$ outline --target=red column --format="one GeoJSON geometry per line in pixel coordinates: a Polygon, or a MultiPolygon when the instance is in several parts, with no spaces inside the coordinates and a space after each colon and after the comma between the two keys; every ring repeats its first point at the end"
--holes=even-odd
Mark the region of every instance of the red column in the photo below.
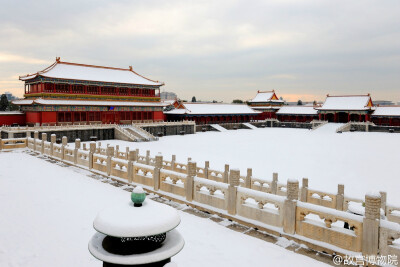
{"type": "Polygon", "coordinates": [[[337,113],[335,111],[334,116],[334,122],[337,122],[337,113]]]}
{"type": "Polygon", "coordinates": [[[71,84],[68,84],[69,92],[70,93],[72,93],[72,88],[71,84]]]}
{"type": "Polygon", "coordinates": [[[351,119],[351,116],[349,112],[348,115],[348,123],[351,119]]]}

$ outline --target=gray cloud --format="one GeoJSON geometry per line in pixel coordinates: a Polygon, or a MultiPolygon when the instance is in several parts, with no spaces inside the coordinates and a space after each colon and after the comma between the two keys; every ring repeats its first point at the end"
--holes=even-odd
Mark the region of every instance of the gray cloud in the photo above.
{"type": "Polygon", "coordinates": [[[326,93],[372,93],[374,99],[385,98],[400,100],[398,90],[400,82],[400,36],[399,1],[327,1],[313,0],[297,1],[291,0],[249,1],[159,1],[155,0],[143,1],[21,1],[1,1],[0,26],[0,92],[10,90],[22,94],[22,83],[15,83],[17,76],[42,69],[59,55],[66,61],[124,67],[132,64],[138,73],[166,82],[165,90],[175,91],[183,98],[190,99],[194,94],[199,99],[209,100],[214,99],[229,101],[235,98],[249,99],[259,90],[277,89],[278,94],[293,98],[297,97],[323,99],[326,93]]]}

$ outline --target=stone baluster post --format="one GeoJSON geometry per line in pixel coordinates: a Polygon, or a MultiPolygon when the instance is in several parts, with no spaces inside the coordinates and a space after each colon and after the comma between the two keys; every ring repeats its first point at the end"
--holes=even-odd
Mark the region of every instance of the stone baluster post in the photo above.
{"type": "Polygon", "coordinates": [[[139,160],[139,149],[136,149],[137,161],[139,160]]]}
{"type": "Polygon", "coordinates": [[[36,142],[39,138],[39,133],[40,132],[36,131],[34,133],[34,151],[38,150],[37,149],[36,142]]]}
{"type": "Polygon", "coordinates": [[[50,156],[53,156],[54,154],[54,145],[56,142],[56,136],[55,134],[51,134],[50,141],[51,142],[50,145],[50,156]]]}
{"type": "Polygon", "coordinates": [[[385,210],[387,210],[386,206],[387,202],[387,192],[381,191],[379,192],[381,196],[381,210],[382,208],[386,217],[387,211],[385,210]]]}
{"type": "Polygon", "coordinates": [[[62,139],[61,154],[61,160],[64,160],[65,156],[65,146],[67,145],[68,141],[68,140],[66,136],[63,136],[62,139]]]}
{"type": "Polygon", "coordinates": [[[187,167],[187,175],[186,179],[185,188],[186,200],[191,202],[192,200],[193,202],[194,194],[194,177],[196,177],[197,163],[192,161],[189,161],[187,167]]]}
{"type": "Polygon", "coordinates": [[[128,175],[128,182],[131,183],[134,179],[134,162],[138,161],[137,160],[137,155],[136,151],[127,151],[128,153],[128,171],[127,169],[128,175]]]}
{"type": "Polygon", "coordinates": [[[86,143],[83,143],[82,145],[83,147],[82,148],[85,152],[87,149],[87,147],[86,143]]]}
{"type": "Polygon", "coordinates": [[[119,145],[116,145],[114,157],[117,158],[119,157],[119,145]]]}
{"type": "Polygon", "coordinates": [[[80,149],[81,145],[81,141],[80,139],[76,139],[75,142],[74,157],[74,164],[77,164],[78,162],[78,149],[80,149]]]}
{"type": "Polygon", "coordinates": [[[154,175],[153,179],[154,185],[154,190],[157,191],[159,190],[160,186],[160,175],[161,169],[163,165],[163,157],[161,153],[158,153],[155,157],[155,162],[154,175]]]}
{"type": "Polygon", "coordinates": [[[252,182],[251,183],[252,177],[252,168],[248,168],[247,170],[247,174],[245,180],[245,186],[246,188],[250,188],[251,190],[251,186],[252,182]]]}
{"type": "Polygon", "coordinates": [[[129,158],[129,154],[130,150],[129,147],[126,147],[126,149],[125,156],[126,154],[125,159],[128,160],[129,158]]]}
{"type": "Polygon", "coordinates": [[[296,209],[297,201],[299,193],[299,184],[298,180],[296,180],[288,179],[287,184],[287,196],[284,202],[283,211],[283,231],[286,233],[290,234],[294,234],[295,232],[296,218],[296,209]]]}
{"type": "Polygon", "coordinates": [[[209,161],[205,161],[204,174],[205,178],[208,179],[209,164],[209,161]]]}
{"type": "Polygon", "coordinates": [[[147,150],[146,152],[146,156],[145,163],[146,165],[150,165],[150,150],[147,150]]]}
{"type": "Polygon", "coordinates": [[[89,149],[89,169],[93,169],[93,155],[96,151],[96,143],[94,142],[90,142],[89,149]]]}
{"type": "Polygon", "coordinates": [[[271,185],[271,194],[277,194],[278,186],[278,173],[273,173],[273,179],[271,185]]]}
{"type": "Polygon", "coordinates": [[[75,148],[77,149],[81,149],[81,138],[80,140],[79,138],[75,140],[75,148]]]}
{"type": "Polygon", "coordinates": [[[229,177],[229,165],[227,164],[225,164],[223,177],[223,181],[221,182],[228,183],[229,177]]]}
{"type": "Polygon", "coordinates": [[[300,201],[303,202],[307,202],[308,188],[308,178],[303,178],[302,181],[302,185],[300,193],[300,201]]]}
{"type": "Polygon", "coordinates": [[[44,146],[45,148],[45,143],[47,140],[47,135],[46,133],[42,133],[41,148],[41,154],[44,154],[45,151],[44,146]]]}
{"type": "Polygon", "coordinates": [[[338,189],[336,197],[336,209],[342,211],[343,211],[344,207],[344,185],[342,184],[338,184],[338,189]]]}
{"type": "Polygon", "coordinates": [[[172,155],[171,164],[171,170],[174,171],[175,171],[176,156],[177,155],[172,155]]]}
{"type": "Polygon", "coordinates": [[[114,154],[114,147],[110,146],[108,146],[106,152],[107,158],[106,165],[107,175],[109,176],[111,175],[112,161],[112,157],[114,154]]]}
{"type": "Polygon", "coordinates": [[[370,256],[377,255],[378,253],[379,231],[380,219],[381,197],[379,193],[370,193],[365,196],[365,214],[363,220],[363,227],[362,250],[362,254],[365,256],[370,256]]]}
{"type": "Polygon", "coordinates": [[[227,208],[228,214],[233,215],[237,214],[236,213],[236,206],[237,192],[237,188],[240,184],[240,170],[238,169],[232,169],[231,171],[230,169],[229,181],[227,199],[228,203],[227,208]]]}

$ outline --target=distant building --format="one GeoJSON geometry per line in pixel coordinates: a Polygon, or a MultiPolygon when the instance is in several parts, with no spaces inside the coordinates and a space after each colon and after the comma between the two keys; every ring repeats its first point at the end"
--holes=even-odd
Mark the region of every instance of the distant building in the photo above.
{"type": "Polygon", "coordinates": [[[7,92],[3,93],[5,94],[9,102],[10,101],[17,99],[16,97],[11,94],[13,93],[7,92]]]}
{"type": "Polygon", "coordinates": [[[395,104],[391,101],[385,100],[374,100],[374,104],[377,106],[392,106],[395,104]]]}
{"type": "Polygon", "coordinates": [[[171,92],[161,92],[160,95],[161,100],[173,100],[177,99],[177,95],[175,93],[171,92]]]}
{"type": "Polygon", "coordinates": [[[261,119],[276,118],[276,114],[275,116],[276,111],[280,109],[280,108],[284,103],[284,101],[279,99],[278,98],[274,90],[270,91],[258,91],[256,96],[250,101],[249,100],[249,104],[253,110],[259,111],[263,113],[258,117],[261,119]]]}

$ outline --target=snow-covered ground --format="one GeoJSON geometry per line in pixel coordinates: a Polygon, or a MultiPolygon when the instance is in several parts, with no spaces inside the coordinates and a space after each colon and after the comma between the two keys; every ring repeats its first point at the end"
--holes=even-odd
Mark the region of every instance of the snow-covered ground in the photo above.
{"type": "MultiPolygon", "coordinates": [[[[96,231],[91,227],[97,212],[109,205],[119,205],[129,200],[129,193],[121,189],[88,177],[89,171],[50,162],[24,153],[20,150],[11,152],[0,152],[0,161],[1,165],[0,182],[0,266],[93,266],[100,267],[102,263],[91,256],[87,247],[89,239],[96,231]]],[[[230,230],[215,222],[179,211],[182,220],[178,228],[184,237],[186,244],[183,250],[172,259],[181,267],[226,266],[320,266],[324,264],[310,258],[295,253],[273,244],[230,230]]],[[[174,150],[182,156],[187,155],[198,156],[201,151],[186,154],[183,145],[174,143],[180,140],[185,143],[192,142],[199,142],[198,137],[204,142],[209,138],[225,140],[211,133],[190,136],[164,138],[159,142],[139,145],[158,146],[157,151],[174,150]]],[[[212,155],[219,149],[211,148],[202,158],[214,159],[212,155]]],[[[229,132],[224,136],[237,136],[240,132],[229,132]]],[[[234,155],[224,154],[233,161],[234,155]]],[[[201,147],[196,143],[196,148],[201,147]]]]}
{"type": "Polygon", "coordinates": [[[329,124],[314,131],[302,129],[270,128],[251,130],[239,130],[235,131],[198,133],[193,135],[161,137],[158,142],[131,143],[117,140],[102,141],[103,147],[108,143],[112,145],[119,144],[122,151],[127,145],[133,149],[139,148],[141,154],[145,156],[145,150],[150,150],[152,155],[161,151],[166,159],[170,159],[172,154],[177,154],[177,162],[185,162],[189,156],[200,165],[204,167],[204,161],[209,160],[211,169],[223,170],[224,164],[228,163],[233,168],[240,168],[241,174],[245,174],[247,168],[253,168],[253,177],[271,180],[273,172],[279,172],[279,181],[284,182],[289,178],[297,178],[300,182],[303,177],[309,177],[309,188],[331,192],[336,192],[338,183],[345,184],[345,194],[354,197],[363,198],[368,191],[378,191],[382,190],[388,192],[388,202],[400,206],[400,196],[399,192],[400,184],[399,174],[400,152],[400,135],[388,133],[365,133],[359,132],[336,134],[335,130],[340,124],[329,124]]]}

